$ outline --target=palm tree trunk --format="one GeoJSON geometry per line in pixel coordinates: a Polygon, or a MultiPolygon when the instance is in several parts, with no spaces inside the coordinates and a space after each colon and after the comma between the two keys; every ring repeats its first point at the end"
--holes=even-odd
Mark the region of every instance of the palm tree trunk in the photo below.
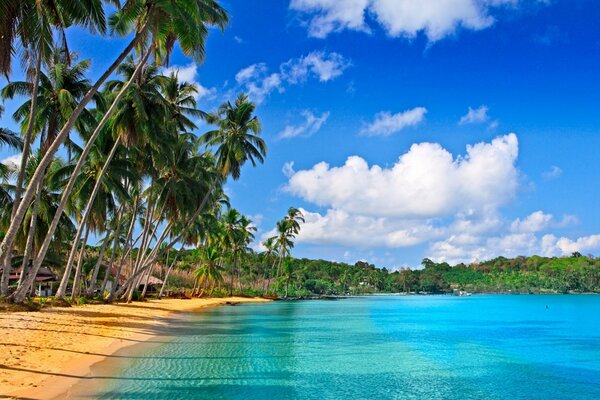
{"type": "Polygon", "coordinates": [[[179,256],[180,255],[183,248],[182,246],[178,251],[174,259],[170,265],[164,278],[164,279],[159,295],[159,299],[163,296],[164,290],[165,289],[168,278],[172,269],[175,265],[179,256]]]}
{"type": "Polygon", "coordinates": [[[140,268],[136,271],[130,277],[115,294],[114,297],[120,297],[139,276],[152,262],[163,255],[165,251],[167,251],[173,247],[176,243],[180,241],[194,221],[198,216],[204,207],[213,189],[209,190],[196,210],[188,220],[188,221],[175,238],[160,252],[158,252],[159,248],[157,245],[146,259],[146,260],[140,268]]]}
{"type": "MultiPolygon", "coordinates": [[[[136,34],[129,44],[86,94],[74,110],[65,124],[47,150],[35,171],[15,213],[0,245],[0,259],[7,257],[6,253],[12,250],[17,232],[25,216],[26,212],[39,184],[43,178],[46,169],[53,160],[56,153],[59,149],[82,112],[108,78],[142,39],[146,28],[146,23],[136,34]]],[[[47,237],[53,236],[67,199],[73,189],[74,179],[71,179],[61,198],[61,203],[49,229],[47,237]]],[[[145,62],[152,51],[148,51],[147,55],[139,64],[132,77],[117,95],[100,124],[104,124],[113,112],[125,91],[131,84],[138,71],[145,62]]],[[[90,138],[86,145],[75,170],[72,176],[77,176],[85,159],[98,134],[90,138]]],[[[27,293],[20,290],[13,294],[13,300],[19,303],[23,302],[27,293]]],[[[39,269],[34,261],[33,275],[28,274],[26,283],[31,284],[39,269]]],[[[42,256],[45,256],[49,243],[42,246],[40,250],[42,256]]]]}
{"type": "Polygon", "coordinates": [[[68,286],[68,282],[72,273],[72,269],[81,240],[81,237],[86,226],[87,226],[86,221],[82,218],[76,233],[63,275],[58,289],[55,295],[56,298],[60,299],[64,299],[68,286]]]}
{"type": "Polygon", "coordinates": [[[29,268],[30,258],[33,247],[37,222],[37,217],[39,204],[41,200],[41,195],[43,190],[43,186],[44,185],[40,184],[32,207],[30,225],[26,244],[23,257],[22,268],[17,288],[20,288],[28,268],[29,268]]]}
{"type": "Polygon", "coordinates": [[[196,291],[197,286],[199,282],[199,279],[195,279],[193,288],[191,293],[191,297],[195,297],[196,291]]]}
{"type": "MultiPolygon", "coordinates": [[[[122,255],[120,260],[119,265],[115,274],[115,280],[113,285],[111,285],[111,289],[109,294],[105,300],[108,302],[112,302],[115,297],[121,274],[122,269],[125,263],[127,257],[131,252],[135,244],[139,238],[134,241],[126,252],[124,251],[122,255]]],[[[133,209],[132,213],[133,213],[130,224],[127,236],[125,243],[128,243],[131,239],[136,218],[135,211],[137,207],[137,203],[138,199],[136,198],[133,209]]]]}
{"type": "Polygon", "coordinates": [[[287,300],[288,296],[288,291],[289,285],[291,278],[291,272],[288,272],[287,277],[285,291],[285,297],[287,300]]]}
{"type": "Polygon", "coordinates": [[[96,282],[101,264],[109,242],[109,233],[107,229],[104,240],[97,260],[93,270],[91,280],[89,285],[87,289],[86,295],[89,297],[93,296],[94,291],[96,287],[96,282]]]}
{"type": "MultiPolygon", "coordinates": [[[[84,212],[81,218],[80,226],[77,233],[71,250],[72,255],[76,252],[79,244],[79,240],[81,233],[81,229],[86,223],[92,210],[94,202],[109,166],[120,144],[120,139],[117,138],[97,179],[91,194],[85,207],[84,212]]],[[[55,296],[60,297],[65,295],[61,291],[59,295],[60,287],[55,296]]],[[[67,269],[70,274],[70,269],[72,265],[72,261],[71,261],[71,265],[67,264],[67,269]]],[[[73,260],[70,254],[69,260],[73,260]]],[[[45,257],[44,253],[43,257],[45,257]]],[[[62,280],[61,285],[62,287],[62,280]]]]}
{"type": "Polygon", "coordinates": [[[79,254],[77,266],[73,283],[71,298],[73,301],[77,297],[79,297],[80,289],[80,283],[83,270],[83,259],[85,254],[87,242],[91,228],[92,227],[88,224],[86,228],[85,236],[84,237],[79,254]]]}
{"type": "MultiPolygon", "coordinates": [[[[24,137],[23,150],[21,161],[16,183],[15,190],[14,200],[11,213],[11,221],[13,220],[21,202],[21,197],[23,186],[25,171],[31,148],[31,140],[33,135],[35,110],[37,106],[37,96],[39,87],[42,58],[40,54],[36,54],[36,68],[34,73],[34,77],[29,114],[28,126],[24,137]]],[[[8,282],[10,273],[12,268],[11,263],[14,241],[16,234],[16,229],[14,236],[6,248],[5,255],[3,258],[3,272],[0,281],[0,296],[5,297],[8,293],[8,282]]],[[[22,282],[22,275],[18,285],[20,286],[22,282]]]]}
{"type": "Polygon", "coordinates": [[[113,233],[112,247],[112,251],[110,259],[107,267],[105,273],[99,292],[101,296],[103,296],[114,262],[116,258],[116,254],[118,249],[121,224],[122,217],[125,209],[124,205],[121,205],[117,215],[116,226],[115,230],[113,233]]]}
{"type": "Polygon", "coordinates": [[[146,295],[149,282],[150,278],[152,274],[153,268],[149,268],[148,271],[148,273],[145,280],[144,288],[141,295],[141,298],[144,299],[146,295]]]}

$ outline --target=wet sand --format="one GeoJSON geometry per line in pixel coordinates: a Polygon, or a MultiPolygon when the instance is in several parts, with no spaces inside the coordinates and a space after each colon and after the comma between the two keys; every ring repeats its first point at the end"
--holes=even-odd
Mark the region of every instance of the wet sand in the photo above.
{"type": "Polygon", "coordinates": [[[78,382],[89,376],[91,366],[117,353],[121,349],[140,343],[148,342],[166,332],[170,324],[178,323],[177,313],[194,311],[207,307],[233,303],[268,302],[267,299],[232,298],[179,300],[175,299],[153,300],[141,303],[102,305],[87,305],[68,308],[53,308],[37,312],[0,313],[0,398],[45,399],[59,398],[78,382]]]}

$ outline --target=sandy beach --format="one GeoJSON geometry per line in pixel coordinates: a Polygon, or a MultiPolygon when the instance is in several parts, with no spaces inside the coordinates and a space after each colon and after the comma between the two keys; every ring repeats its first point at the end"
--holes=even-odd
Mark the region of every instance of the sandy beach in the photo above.
{"type": "Polygon", "coordinates": [[[91,366],[124,347],[145,341],[158,334],[161,328],[168,324],[168,316],[177,312],[189,312],[212,306],[230,303],[265,302],[269,300],[231,297],[227,298],[181,300],[177,299],[153,300],[141,303],[102,305],[86,305],[69,308],[52,308],[38,312],[0,313],[0,398],[52,399],[59,396],[88,374],[91,366]]]}

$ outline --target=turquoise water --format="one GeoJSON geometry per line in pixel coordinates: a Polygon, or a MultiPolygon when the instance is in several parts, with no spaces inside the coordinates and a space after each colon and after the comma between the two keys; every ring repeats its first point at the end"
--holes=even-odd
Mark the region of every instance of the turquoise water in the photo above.
{"type": "Polygon", "coordinates": [[[105,377],[101,392],[88,397],[110,399],[439,399],[600,399],[600,296],[503,296],[482,295],[469,297],[434,296],[354,298],[336,301],[279,302],[263,305],[247,305],[217,308],[176,323],[170,339],[143,349],[134,357],[123,357],[111,378],[105,377]]]}

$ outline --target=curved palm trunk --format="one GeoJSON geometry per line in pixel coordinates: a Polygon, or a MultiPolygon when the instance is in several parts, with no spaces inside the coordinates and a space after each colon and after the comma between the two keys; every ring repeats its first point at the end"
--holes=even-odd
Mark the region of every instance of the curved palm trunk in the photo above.
{"type": "Polygon", "coordinates": [[[195,279],[193,288],[191,293],[191,297],[195,297],[196,291],[197,285],[198,287],[199,279],[195,279]]]}
{"type": "MultiPolygon", "coordinates": [[[[129,44],[86,94],[77,106],[46,152],[35,171],[15,213],[3,240],[0,244],[0,258],[6,258],[8,253],[13,247],[17,232],[25,216],[28,207],[34,196],[37,186],[41,182],[45,171],[73,127],[79,116],[103,84],[141,40],[146,28],[145,24],[129,44]]],[[[132,81],[130,80],[116,98],[103,119],[104,123],[113,112],[125,91],[132,81]]],[[[52,237],[64,208],[63,199],[61,199],[61,205],[49,229],[48,236],[52,237]]],[[[80,160],[83,162],[91,146],[98,135],[91,137],[85,147],[80,160]]],[[[27,294],[20,290],[13,297],[14,302],[22,302],[27,294]]],[[[28,273],[25,283],[31,284],[39,266],[36,268],[34,264],[35,274],[31,277],[28,273]]],[[[70,189],[63,192],[64,203],[72,191],[72,184],[70,189]]],[[[45,256],[49,243],[40,249],[42,255],[45,256]]],[[[144,64],[151,52],[150,50],[143,60],[144,64]]],[[[74,175],[79,174],[80,166],[78,171],[74,171],[74,175]]],[[[135,72],[141,68],[142,61],[135,72]]]]}
{"type": "Polygon", "coordinates": [[[113,233],[113,237],[112,244],[113,244],[111,256],[99,291],[101,296],[103,296],[115,259],[118,248],[120,231],[121,227],[121,222],[124,211],[124,205],[121,205],[117,218],[115,231],[113,233]]]}
{"type": "Polygon", "coordinates": [[[107,231],[97,260],[93,270],[91,280],[86,292],[86,295],[89,297],[93,296],[94,291],[96,287],[96,281],[98,277],[99,269],[100,267],[109,242],[109,232],[107,231]]]}
{"type": "Polygon", "coordinates": [[[159,299],[163,296],[164,290],[166,286],[167,281],[171,271],[175,265],[180,254],[181,254],[182,248],[180,248],[174,259],[171,264],[170,264],[164,279],[159,295],[159,299]]]}
{"type": "Polygon", "coordinates": [[[32,207],[30,225],[25,249],[23,257],[22,268],[17,288],[21,288],[23,280],[29,266],[30,258],[33,247],[37,222],[37,217],[39,204],[41,200],[41,196],[43,188],[43,184],[40,184],[32,207]]]}
{"type": "MultiPolygon", "coordinates": [[[[126,258],[130,254],[137,239],[130,246],[127,251],[124,251],[120,259],[118,268],[115,274],[115,278],[114,283],[111,287],[110,292],[105,300],[110,303],[114,298],[115,293],[120,279],[122,269],[125,263],[126,258]]],[[[136,197],[132,210],[132,215],[127,235],[125,242],[125,246],[127,247],[132,238],[134,228],[136,219],[135,211],[137,207],[139,197],[136,197]]]]}
{"type": "Polygon", "coordinates": [[[84,228],[87,225],[82,221],[79,226],[76,234],[74,240],[65,269],[55,296],[56,298],[60,299],[64,299],[68,285],[68,282],[71,276],[73,264],[78,250],[84,228]]]}
{"type": "Polygon", "coordinates": [[[138,280],[140,276],[151,264],[155,260],[163,255],[167,251],[173,247],[176,243],[180,241],[192,224],[193,222],[199,215],[209,198],[213,189],[209,190],[196,210],[188,220],[186,224],[177,236],[163,249],[159,253],[159,246],[155,247],[145,260],[143,264],[121,287],[114,295],[114,297],[120,297],[129,289],[131,284],[138,280]]]}
{"type": "Polygon", "coordinates": [[[150,278],[152,274],[153,268],[149,268],[146,277],[144,285],[144,288],[141,295],[141,298],[144,299],[146,295],[149,282],[150,278]]]}
{"type": "MultiPolygon", "coordinates": [[[[65,274],[57,291],[56,296],[58,298],[63,298],[65,294],[67,284],[71,271],[74,260],[79,244],[84,225],[85,226],[93,207],[94,202],[110,163],[120,143],[120,139],[117,139],[97,179],[92,192],[85,207],[71,250],[65,270],[65,274]]],[[[44,255],[41,257],[45,257],[45,253],[44,255]]]]}
{"type": "MultiPolygon", "coordinates": [[[[102,119],[94,132],[86,144],[83,150],[67,185],[62,194],[60,203],[49,228],[45,239],[38,253],[32,269],[28,275],[27,279],[33,281],[36,275],[30,276],[32,272],[37,273],[44,259],[53,236],[65,207],[68,199],[74,187],[76,180],[88,154],[94,142],[98,136],[101,130],[115,110],[126,90],[129,88],[147,60],[151,51],[148,51],[144,57],[138,64],[134,73],[130,79],[116,96],[111,106],[102,119]]],[[[23,302],[26,294],[15,292],[14,299],[15,302],[23,302]]],[[[30,185],[36,183],[37,168],[30,185]]],[[[42,160],[42,163],[51,152],[50,149],[42,160]]],[[[51,149],[58,138],[58,135],[51,147],[51,149]]],[[[25,199],[19,209],[20,210],[25,202],[25,199]]],[[[11,229],[16,220],[11,223],[11,229]]],[[[2,251],[2,245],[0,245],[0,251],[2,251]]]]}
{"type": "Polygon", "coordinates": [[[79,255],[78,260],[77,266],[73,283],[72,292],[71,296],[72,300],[79,296],[80,290],[80,282],[83,269],[83,259],[87,242],[91,228],[88,224],[86,230],[86,231],[81,247],[79,255]]]}
{"type": "MultiPolygon", "coordinates": [[[[31,148],[31,140],[33,135],[35,110],[37,106],[37,97],[39,86],[42,57],[38,53],[36,63],[36,69],[35,69],[33,86],[31,94],[31,103],[29,113],[29,120],[26,132],[24,137],[23,150],[21,161],[15,188],[15,195],[11,213],[11,222],[14,218],[21,203],[21,197],[26,167],[31,148]]],[[[8,293],[8,283],[9,277],[12,267],[11,265],[12,253],[17,230],[15,228],[15,233],[6,247],[5,255],[3,258],[3,272],[0,281],[0,296],[5,297],[8,293]]],[[[23,275],[19,280],[19,286],[21,286],[23,275]]],[[[21,225],[21,220],[17,226],[21,225]]]]}

